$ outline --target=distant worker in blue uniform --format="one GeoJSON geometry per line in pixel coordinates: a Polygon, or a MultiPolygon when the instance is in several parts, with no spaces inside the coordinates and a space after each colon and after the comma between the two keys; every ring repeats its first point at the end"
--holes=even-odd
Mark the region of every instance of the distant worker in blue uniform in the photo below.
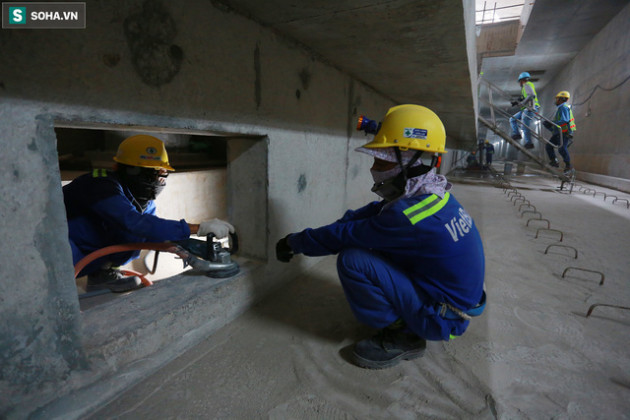
{"type": "Polygon", "coordinates": [[[295,254],[318,256],[337,254],[337,270],[347,300],[356,318],[361,322],[379,330],[375,336],[356,342],[353,347],[353,360],[358,366],[376,369],[390,367],[400,362],[422,356],[426,348],[426,340],[449,340],[465,333],[472,317],[480,314],[485,306],[484,279],[484,253],[480,236],[472,218],[450,192],[451,185],[444,176],[437,174],[435,166],[440,164],[440,153],[445,153],[445,129],[439,117],[429,109],[418,105],[401,105],[389,109],[381,124],[361,116],[357,128],[375,135],[374,140],[355,150],[374,156],[371,172],[374,182],[372,191],[384,199],[355,210],[348,210],[337,222],[317,228],[310,228],[288,235],[276,244],[277,259],[288,263],[295,254]],[[425,152],[431,159],[427,165],[420,159],[425,152]]]}
{"type": "MultiPolygon", "coordinates": [[[[82,175],[63,187],[63,191],[74,266],[85,256],[104,247],[129,243],[174,241],[186,239],[192,234],[203,236],[213,233],[220,238],[234,232],[234,227],[225,221],[214,219],[198,224],[190,224],[183,220],[167,220],[156,216],[155,199],[165,186],[169,171],[175,171],[170,165],[164,142],[150,135],[135,135],[124,140],[119,146],[116,156],[114,170],[95,169],[90,173],[82,175]]],[[[106,289],[116,292],[123,292],[139,288],[141,283],[137,276],[124,276],[117,268],[140,256],[140,251],[128,251],[102,257],[88,264],[79,275],[88,275],[87,291],[106,289]]]]}
{"type": "Polygon", "coordinates": [[[486,139],[484,143],[484,147],[486,159],[486,167],[490,167],[492,163],[493,157],[494,152],[495,154],[495,149],[493,144],[489,142],[490,141],[486,139]]]}
{"type": "Polygon", "coordinates": [[[531,138],[531,133],[530,128],[533,121],[535,113],[539,112],[540,106],[534,84],[530,81],[531,75],[527,72],[523,72],[518,76],[518,81],[521,87],[521,95],[517,101],[511,101],[512,106],[519,106],[520,110],[509,119],[512,131],[511,139],[517,140],[524,138],[525,142],[524,147],[528,149],[535,148],[531,138]],[[520,133],[520,129],[523,129],[523,138],[520,133]],[[520,120],[522,124],[518,124],[517,120],[520,120]]]}
{"type": "MultiPolygon", "coordinates": [[[[553,133],[549,141],[554,145],[559,146],[558,151],[564,161],[565,166],[564,173],[570,172],[573,168],[571,164],[568,148],[573,143],[573,135],[576,130],[576,126],[571,107],[566,103],[570,98],[570,93],[567,91],[561,91],[556,95],[555,102],[557,108],[553,120],[554,125],[545,120],[542,125],[553,133]]],[[[546,151],[550,160],[550,165],[554,167],[559,167],[554,148],[551,144],[546,144],[546,151]]]]}

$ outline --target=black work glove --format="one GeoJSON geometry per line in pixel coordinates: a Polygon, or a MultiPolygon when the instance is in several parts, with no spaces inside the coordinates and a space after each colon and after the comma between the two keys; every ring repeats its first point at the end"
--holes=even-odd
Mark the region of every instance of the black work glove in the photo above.
{"type": "Polygon", "coordinates": [[[512,106],[515,106],[519,103],[516,101],[512,101],[510,102],[512,106]]]}
{"type": "Polygon", "coordinates": [[[549,122],[547,121],[543,121],[542,123],[544,127],[548,129],[548,130],[552,130],[553,129],[553,125],[549,122]]]}
{"type": "Polygon", "coordinates": [[[289,244],[288,241],[289,234],[286,237],[278,241],[276,245],[276,256],[277,260],[286,263],[290,262],[291,258],[293,257],[294,253],[289,244]]]}

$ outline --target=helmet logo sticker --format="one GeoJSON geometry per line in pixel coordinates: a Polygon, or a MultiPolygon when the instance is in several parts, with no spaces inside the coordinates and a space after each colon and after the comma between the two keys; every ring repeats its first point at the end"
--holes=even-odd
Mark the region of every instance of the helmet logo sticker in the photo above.
{"type": "Polygon", "coordinates": [[[150,146],[146,148],[146,153],[151,154],[149,155],[153,155],[157,153],[157,149],[156,149],[153,147],[150,146]]]}
{"type": "Polygon", "coordinates": [[[403,136],[406,138],[427,139],[427,134],[428,134],[427,130],[423,129],[415,128],[406,128],[405,127],[403,136]]]}

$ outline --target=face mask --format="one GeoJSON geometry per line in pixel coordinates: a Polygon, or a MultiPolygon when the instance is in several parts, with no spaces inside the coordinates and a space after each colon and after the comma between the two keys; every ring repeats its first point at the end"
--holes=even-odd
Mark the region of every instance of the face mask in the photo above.
{"type": "Polygon", "coordinates": [[[401,171],[400,167],[395,167],[395,168],[385,171],[378,171],[370,169],[371,174],[375,184],[378,184],[390,178],[392,178],[399,174],[401,171]]]}
{"type": "Polygon", "coordinates": [[[387,171],[378,171],[372,170],[370,171],[375,182],[371,190],[373,192],[388,201],[392,201],[404,193],[405,185],[404,179],[402,176],[400,167],[396,167],[387,171]]]}
{"type": "Polygon", "coordinates": [[[121,179],[130,191],[142,211],[146,209],[148,202],[154,200],[162,191],[166,184],[164,177],[159,177],[155,169],[149,168],[143,168],[132,167],[128,168],[124,168],[121,173],[121,179]]]}

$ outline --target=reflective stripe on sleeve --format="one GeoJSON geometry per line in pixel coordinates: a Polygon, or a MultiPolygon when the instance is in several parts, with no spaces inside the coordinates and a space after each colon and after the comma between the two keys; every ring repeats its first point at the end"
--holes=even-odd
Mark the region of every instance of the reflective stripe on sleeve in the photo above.
{"type": "Polygon", "coordinates": [[[450,197],[450,193],[446,192],[444,198],[440,199],[437,195],[433,194],[415,205],[404,210],[403,212],[409,219],[413,225],[430,216],[436,213],[446,205],[450,197]]]}

